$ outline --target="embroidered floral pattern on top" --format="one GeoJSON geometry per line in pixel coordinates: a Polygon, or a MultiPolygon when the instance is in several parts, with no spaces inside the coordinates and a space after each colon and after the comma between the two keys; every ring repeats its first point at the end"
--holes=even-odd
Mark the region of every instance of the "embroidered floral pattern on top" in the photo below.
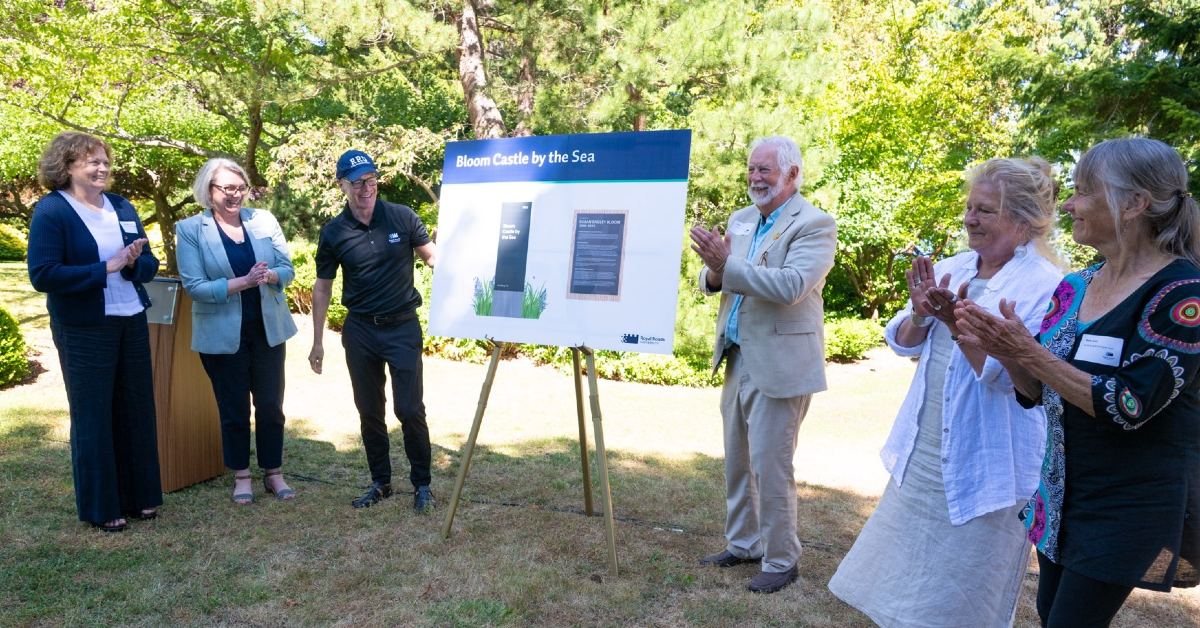
{"type": "MultiPolygon", "coordinates": [[[[1063,428],[1063,402],[1058,392],[1043,385],[1043,403],[1047,419],[1047,432],[1046,451],[1043,461],[1040,485],[1027,506],[1028,515],[1024,520],[1030,542],[1041,552],[1052,560],[1058,559],[1058,540],[1065,487],[1065,436],[1063,428]]],[[[1043,321],[1041,336],[1043,346],[1060,359],[1066,360],[1074,346],[1078,325],[1077,315],[1080,304],[1099,264],[1066,276],[1055,293],[1049,310],[1043,321]]]]}
{"type": "Polygon", "coordinates": [[[1061,323],[1068,314],[1074,314],[1078,307],[1078,302],[1082,299],[1076,299],[1077,294],[1086,286],[1080,273],[1066,276],[1053,294],[1040,329],[1040,334],[1043,338],[1050,337],[1048,333],[1061,323]]]}
{"type": "Polygon", "coordinates": [[[1200,299],[1192,297],[1184,300],[1175,305],[1171,311],[1171,316],[1174,322],[1181,325],[1189,327],[1194,327],[1200,324],[1200,299]]]}
{"type": "Polygon", "coordinates": [[[1139,333],[1146,342],[1189,354],[1200,354],[1200,342],[1190,342],[1174,337],[1168,329],[1155,329],[1155,325],[1177,325],[1189,328],[1200,326],[1200,298],[1192,297],[1182,299],[1171,307],[1168,317],[1153,317],[1167,295],[1176,288],[1187,285],[1200,283],[1196,278],[1172,282],[1159,291],[1147,305],[1138,328],[1139,333]]]}
{"type": "Polygon", "coordinates": [[[1105,409],[1112,420],[1126,430],[1137,429],[1156,414],[1166,408],[1179,394],[1185,383],[1183,378],[1184,368],[1179,365],[1179,358],[1165,349],[1150,348],[1141,353],[1134,353],[1127,359],[1122,362],[1122,369],[1141,359],[1148,358],[1161,359],[1171,370],[1173,388],[1169,398],[1154,414],[1142,418],[1143,405],[1141,400],[1125,385],[1117,395],[1117,379],[1109,377],[1093,376],[1093,386],[1103,385],[1105,392],[1103,398],[1108,404],[1105,409]]]}

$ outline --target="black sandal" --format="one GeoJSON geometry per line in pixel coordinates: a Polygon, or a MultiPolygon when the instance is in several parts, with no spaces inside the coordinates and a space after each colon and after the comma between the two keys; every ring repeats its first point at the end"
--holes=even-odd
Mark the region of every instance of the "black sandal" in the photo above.
{"type": "Polygon", "coordinates": [[[272,494],[280,501],[293,499],[296,495],[296,491],[289,487],[277,491],[273,489],[269,482],[269,478],[274,477],[280,477],[283,475],[281,470],[266,472],[263,479],[264,487],[267,493],[272,494]]]}
{"type": "Polygon", "coordinates": [[[126,513],[126,516],[134,519],[146,521],[156,519],[158,515],[157,508],[148,508],[140,511],[134,511],[126,513]]]}
{"type": "Polygon", "coordinates": [[[128,523],[122,519],[118,518],[111,521],[103,523],[89,522],[90,525],[106,533],[116,533],[124,531],[127,527],[128,523]]]}
{"type": "MultiPolygon", "coordinates": [[[[235,504],[242,505],[248,505],[253,503],[253,492],[248,492],[246,493],[234,493],[232,496],[232,500],[235,504]]],[[[236,480],[251,480],[252,476],[250,471],[247,468],[245,475],[238,475],[235,471],[234,478],[236,480]]]]}

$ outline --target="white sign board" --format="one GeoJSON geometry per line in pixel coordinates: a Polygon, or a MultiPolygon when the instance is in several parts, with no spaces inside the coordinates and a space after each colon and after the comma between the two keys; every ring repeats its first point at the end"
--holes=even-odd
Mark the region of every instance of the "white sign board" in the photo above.
{"type": "Polygon", "coordinates": [[[687,186],[690,130],[512,138],[447,143],[438,222],[438,263],[434,271],[429,330],[430,334],[511,342],[669,354],[672,350],[687,186]]]}

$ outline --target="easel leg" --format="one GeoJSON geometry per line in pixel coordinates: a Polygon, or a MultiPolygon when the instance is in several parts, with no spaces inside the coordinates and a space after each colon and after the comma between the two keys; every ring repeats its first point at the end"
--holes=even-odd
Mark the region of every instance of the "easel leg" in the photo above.
{"type": "Polygon", "coordinates": [[[594,353],[590,348],[583,349],[587,359],[590,400],[596,442],[598,467],[601,483],[601,496],[603,503],[608,546],[610,575],[615,577],[618,573],[617,559],[615,539],[615,529],[606,453],[603,436],[594,353]]]}
{"type": "Polygon", "coordinates": [[[453,521],[461,493],[470,465],[482,420],[496,372],[503,344],[497,343],[494,347],[480,395],[470,434],[460,457],[460,467],[442,529],[442,536],[447,539],[450,537],[453,521]]]}
{"type": "Polygon", "coordinates": [[[585,507],[585,511],[588,516],[593,516],[592,492],[590,476],[590,468],[588,458],[588,446],[584,415],[580,353],[579,347],[572,347],[572,355],[578,424],[585,507]]]}

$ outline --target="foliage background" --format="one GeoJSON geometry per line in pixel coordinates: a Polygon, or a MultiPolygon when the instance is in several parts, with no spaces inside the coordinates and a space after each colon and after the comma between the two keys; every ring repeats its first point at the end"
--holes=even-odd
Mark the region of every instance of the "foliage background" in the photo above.
{"type": "MultiPolygon", "coordinates": [[[[412,206],[431,227],[436,226],[442,146],[449,140],[515,135],[691,128],[693,145],[687,212],[690,223],[721,224],[732,210],[746,204],[743,169],[747,142],[764,134],[791,134],[805,149],[803,193],[839,220],[838,260],[825,291],[827,311],[839,318],[886,319],[903,304],[903,271],[915,249],[943,257],[960,250],[963,171],[991,157],[1037,153],[1053,162],[1068,194],[1071,166],[1085,148],[1103,138],[1134,133],[1160,138],[1179,149],[1194,174],[1200,154],[1200,4],[1192,0],[648,0],[399,0],[391,2],[312,0],[8,0],[0,10],[0,170],[0,222],[24,230],[38,195],[36,161],[48,139],[63,129],[85,130],[108,139],[116,153],[115,191],[133,199],[150,225],[157,224],[167,273],[174,269],[173,223],[198,210],[188,195],[192,176],[206,157],[231,156],[246,166],[255,187],[253,203],[276,213],[302,259],[318,228],[341,205],[331,168],[338,153],[355,146],[374,155],[381,169],[382,197],[412,206]]],[[[682,267],[675,361],[650,368],[652,379],[681,368],[698,377],[712,339],[714,305],[692,291],[696,257],[687,251],[682,267]]],[[[1093,254],[1072,244],[1065,220],[1054,240],[1075,267],[1093,254]]],[[[472,342],[430,338],[430,350],[471,357],[472,342]]],[[[613,373],[642,372],[643,357],[613,355],[613,373]]],[[[292,299],[303,310],[302,281],[292,299]]],[[[556,352],[520,348],[535,357],[556,352]]]]}

